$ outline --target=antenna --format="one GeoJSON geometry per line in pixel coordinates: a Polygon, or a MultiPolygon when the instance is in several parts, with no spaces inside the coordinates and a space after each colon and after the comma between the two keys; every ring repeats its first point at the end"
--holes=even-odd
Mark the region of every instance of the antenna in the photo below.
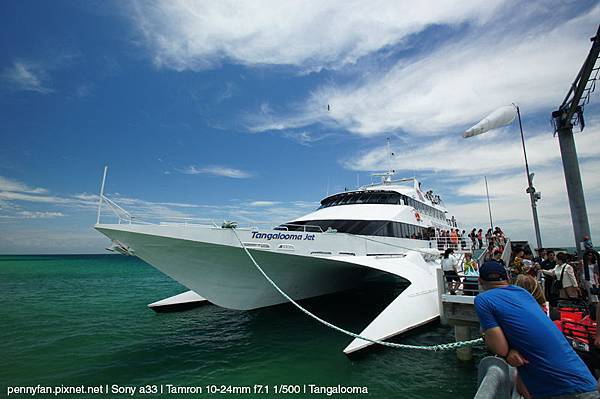
{"type": "Polygon", "coordinates": [[[492,216],[492,212],[491,209],[489,193],[488,185],[487,176],[484,176],[485,185],[486,191],[487,200],[490,223],[490,226],[493,231],[494,228],[492,216]]]}
{"type": "Polygon", "coordinates": [[[388,168],[388,172],[392,172],[391,159],[391,152],[390,137],[388,137],[387,140],[387,154],[388,168]]]}
{"type": "MultiPolygon", "coordinates": [[[[372,176],[376,176],[381,177],[381,184],[388,184],[392,183],[392,178],[395,174],[395,170],[392,169],[391,157],[393,154],[391,151],[390,143],[390,139],[388,136],[386,140],[387,152],[388,169],[386,172],[380,173],[373,173],[372,176]]],[[[358,175],[357,178],[358,180],[358,175]]]]}

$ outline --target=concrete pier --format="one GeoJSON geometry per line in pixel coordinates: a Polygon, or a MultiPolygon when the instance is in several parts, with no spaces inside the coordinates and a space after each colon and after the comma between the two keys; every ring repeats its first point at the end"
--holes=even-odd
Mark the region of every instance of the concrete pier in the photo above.
{"type": "MultiPolygon", "coordinates": [[[[454,327],[454,333],[456,342],[474,339],[476,334],[472,331],[480,328],[479,321],[475,311],[474,302],[475,296],[460,295],[461,291],[457,290],[457,295],[451,295],[446,288],[447,286],[441,269],[437,270],[438,293],[440,313],[440,319],[442,324],[454,327]]],[[[471,347],[457,349],[457,358],[462,361],[468,361],[472,360],[472,351],[471,347]]]]}
{"type": "MultiPolygon", "coordinates": [[[[464,341],[472,339],[471,334],[471,327],[463,325],[454,325],[455,339],[457,342],[464,341]]],[[[456,350],[457,358],[462,361],[472,361],[472,349],[470,346],[468,347],[459,348],[456,350]]]]}

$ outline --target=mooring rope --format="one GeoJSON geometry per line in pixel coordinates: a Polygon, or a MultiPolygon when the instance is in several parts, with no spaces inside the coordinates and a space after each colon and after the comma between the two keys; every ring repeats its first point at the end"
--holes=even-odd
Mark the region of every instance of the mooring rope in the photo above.
{"type": "Polygon", "coordinates": [[[484,340],[481,338],[464,341],[433,345],[414,345],[395,343],[383,341],[366,337],[360,335],[337,326],[317,316],[302,306],[287,294],[270,278],[260,266],[250,252],[246,247],[238,235],[236,229],[237,225],[232,222],[224,222],[222,227],[231,229],[239,243],[254,265],[267,281],[285,298],[301,311],[318,322],[330,328],[354,338],[361,339],[371,343],[394,348],[430,351],[441,351],[455,349],[482,344],[484,340]]]}

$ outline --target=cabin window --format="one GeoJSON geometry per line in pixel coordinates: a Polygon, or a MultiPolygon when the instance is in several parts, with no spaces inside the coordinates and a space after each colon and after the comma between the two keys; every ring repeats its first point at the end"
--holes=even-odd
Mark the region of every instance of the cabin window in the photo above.
{"type": "MultiPolygon", "coordinates": [[[[416,200],[406,195],[394,192],[372,191],[354,192],[336,194],[322,200],[321,205],[318,209],[334,206],[352,204],[397,204],[410,206],[424,215],[428,215],[439,220],[446,220],[445,213],[431,206],[416,200]]],[[[324,229],[331,226],[326,226],[324,229]]]]}
{"type": "Polygon", "coordinates": [[[388,204],[399,204],[400,202],[400,194],[396,193],[389,194],[386,202],[388,204]]]}
{"type": "Polygon", "coordinates": [[[382,235],[389,237],[397,237],[394,230],[394,222],[388,222],[385,226],[385,233],[382,235]]]}
{"type": "Polygon", "coordinates": [[[291,223],[294,225],[286,224],[279,227],[286,228],[290,231],[297,231],[318,232],[325,231],[329,228],[334,229],[341,233],[360,235],[382,236],[391,237],[406,238],[417,237],[417,239],[426,239],[433,234],[430,230],[419,226],[404,223],[388,221],[343,220],[316,220],[312,221],[302,221],[291,223]]]}
{"type": "Polygon", "coordinates": [[[369,203],[371,196],[371,194],[369,193],[363,193],[358,196],[357,195],[356,203],[369,203]]]}
{"type": "Polygon", "coordinates": [[[393,229],[393,234],[390,236],[397,237],[403,237],[401,229],[401,224],[396,222],[394,222],[392,223],[393,229]]]}
{"type": "Polygon", "coordinates": [[[379,235],[378,232],[383,226],[386,222],[384,221],[369,221],[365,227],[364,227],[360,233],[362,235],[379,235]]]}

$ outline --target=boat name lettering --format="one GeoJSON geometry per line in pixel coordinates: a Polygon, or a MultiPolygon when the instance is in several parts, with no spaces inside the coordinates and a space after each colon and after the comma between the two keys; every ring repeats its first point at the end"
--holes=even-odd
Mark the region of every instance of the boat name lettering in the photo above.
{"type": "Polygon", "coordinates": [[[288,233],[263,233],[256,231],[252,231],[252,239],[280,240],[315,240],[315,234],[305,233],[306,234],[288,233]]]}

